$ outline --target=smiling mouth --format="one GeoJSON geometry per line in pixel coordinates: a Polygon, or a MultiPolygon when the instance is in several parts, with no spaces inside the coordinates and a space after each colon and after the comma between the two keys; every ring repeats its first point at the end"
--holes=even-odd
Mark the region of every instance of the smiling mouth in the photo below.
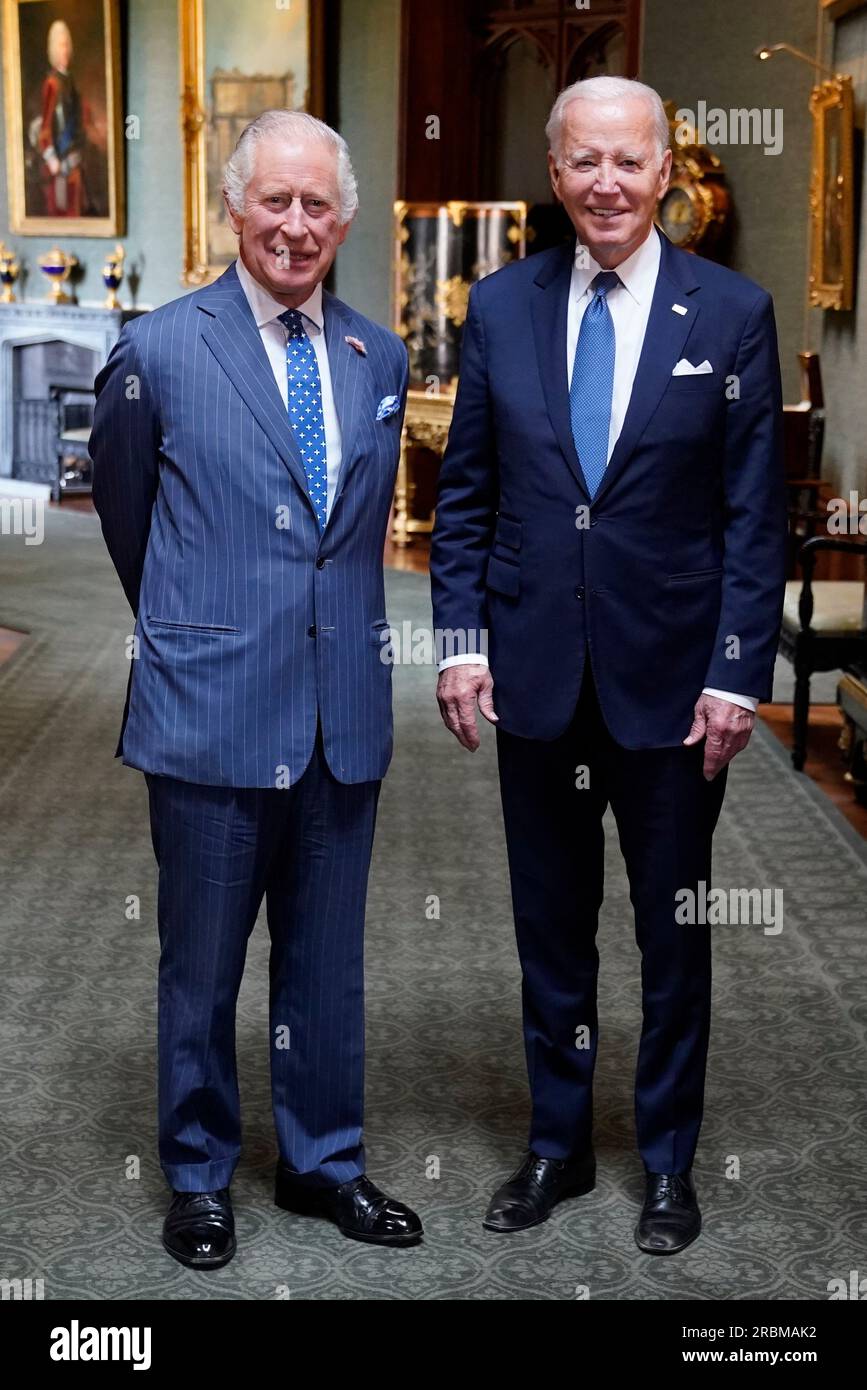
{"type": "Polygon", "coordinates": [[[273,249],[273,254],[282,265],[298,266],[306,264],[314,258],[314,253],[304,253],[292,251],[283,245],[273,249]]]}
{"type": "Polygon", "coordinates": [[[605,220],[613,220],[625,214],[626,209],[614,209],[594,208],[590,207],[588,210],[593,216],[605,220]]]}

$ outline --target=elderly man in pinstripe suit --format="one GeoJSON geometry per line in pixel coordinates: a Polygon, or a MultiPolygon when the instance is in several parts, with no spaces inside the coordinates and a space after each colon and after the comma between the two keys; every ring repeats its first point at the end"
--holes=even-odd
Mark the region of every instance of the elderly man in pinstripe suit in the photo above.
{"type": "Polygon", "coordinates": [[[396,335],[358,314],[321,287],[357,208],[356,182],[344,140],[304,112],[267,111],[244,130],[225,172],[224,193],[230,223],[239,237],[239,258],[215,283],[129,323],[99,376],[93,436],[94,498],[108,548],[135,616],[136,651],[118,754],[147,775],[153,845],[159,867],[159,1117],[161,1166],[174,1192],[162,1235],[166,1250],[184,1264],[204,1270],[226,1264],[236,1249],[229,1185],[242,1144],[235,1056],[235,1009],[249,935],[264,897],[270,934],[271,1093],[279,1150],[275,1201],[285,1209],[326,1215],[348,1236],[379,1244],[412,1244],[422,1233],[417,1215],[381,1192],[366,1176],[362,1144],[364,907],[378,793],[392,752],[391,667],[383,658],[384,600],[382,553],[398,457],[408,372],[405,348],[396,335]]]}

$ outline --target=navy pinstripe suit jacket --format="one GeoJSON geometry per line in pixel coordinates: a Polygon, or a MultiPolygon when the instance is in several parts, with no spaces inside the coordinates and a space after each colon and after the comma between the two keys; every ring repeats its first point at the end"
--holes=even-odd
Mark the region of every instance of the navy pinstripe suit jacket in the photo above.
{"type": "Polygon", "coordinates": [[[195,783],[240,787],[294,786],[310,760],[320,715],[327,762],[338,781],[352,783],[383,778],[392,752],[391,665],[382,659],[385,615],[382,554],[398,459],[408,373],[406,349],[398,336],[323,293],[324,324],[334,399],[342,433],[342,460],[337,490],[324,532],[318,527],[297,445],[244,291],[232,265],[215,283],[128,323],[96,381],[97,404],[90,448],[94,462],[94,501],[108,548],[136,618],[137,645],[118,752],[129,766],[195,783]],[[398,413],[377,422],[377,405],[387,394],[400,397],[398,413]],[[364,340],[366,357],[345,342],[347,334],[364,340]]]}

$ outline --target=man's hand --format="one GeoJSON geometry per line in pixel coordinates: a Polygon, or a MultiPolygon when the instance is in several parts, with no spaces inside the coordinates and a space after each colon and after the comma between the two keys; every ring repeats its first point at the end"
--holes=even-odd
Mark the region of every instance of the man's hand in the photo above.
{"type": "Polygon", "coordinates": [[[755,721],[755,713],[727,700],[702,693],[695,706],[693,724],[683,745],[690,746],[706,738],[703,768],[704,777],[710,782],[748,743],[755,721]]]}
{"type": "Polygon", "coordinates": [[[462,746],[473,752],[479,747],[480,740],[475,714],[476,702],[483,716],[491,723],[497,723],[497,718],[493,704],[493,679],[488,667],[480,664],[463,663],[449,667],[440,673],[436,693],[443,721],[462,746]]]}

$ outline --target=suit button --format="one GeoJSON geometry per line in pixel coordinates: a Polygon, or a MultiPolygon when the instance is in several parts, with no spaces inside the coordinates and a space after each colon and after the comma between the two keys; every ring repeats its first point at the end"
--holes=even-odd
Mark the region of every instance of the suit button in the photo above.
{"type": "Polygon", "coordinates": [[[577,599],[583,600],[585,596],[585,590],[584,586],[577,586],[574,592],[577,599]]]}
{"type": "Polygon", "coordinates": [[[310,625],[307,630],[307,636],[314,638],[317,636],[317,629],[315,625],[310,625]]]}
{"type": "Polygon", "coordinates": [[[325,566],[326,562],[325,558],[321,556],[316,559],[316,568],[321,571],[325,566]]]}

